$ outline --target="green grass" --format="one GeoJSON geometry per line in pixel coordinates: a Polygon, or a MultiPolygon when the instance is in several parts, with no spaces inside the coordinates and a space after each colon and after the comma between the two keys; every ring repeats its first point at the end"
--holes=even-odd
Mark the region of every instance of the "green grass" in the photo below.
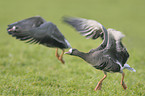
{"type": "Polygon", "coordinates": [[[0,95],[7,96],[14,96],[23,95],[36,96],[40,95],[53,96],[114,96],[145,96],[145,57],[144,52],[145,54],[145,38],[144,40],[145,34],[145,11],[145,1],[143,0],[22,0],[24,1],[18,0],[1,0],[0,5],[0,95]],[[66,63],[65,65],[61,64],[56,58],[54,54],[55,53],[55,49],[48,48],[44,46],[31,44],[27,44],[16,39],[7,34],[6,28],[8,24],[36,15],[39,15],[43,17],[48,21],[51,21],[57,25],[60,30],[65,36],[72,46],[73,47],[85,52],[89,51],[90,49],[95,48],[101,43],[101,40],[87,40],[74,31],[74,29],[67,25],[62,22],[62,17],[67,15],[72,16],[80,17],[97,20],[101,23],[107,28],[113,28],[122,31],[126,36],[123,40],[123,42],[127,48],[130,54],[130,57],[128,61],[129,65],[136,69],[136,73],[124,70],[125,74],[125,82],[129,88],[125,91],[124,91],[120,84],[121,78],[121,74],[117,73],[108,73],[108,76],[103,83],[102,90],[98,91],[93,90],[97,84],[99,80],[103,77],[103,72],[95,69],[79,58],[71,56],[65,55],[64,56],[66,63]]]}

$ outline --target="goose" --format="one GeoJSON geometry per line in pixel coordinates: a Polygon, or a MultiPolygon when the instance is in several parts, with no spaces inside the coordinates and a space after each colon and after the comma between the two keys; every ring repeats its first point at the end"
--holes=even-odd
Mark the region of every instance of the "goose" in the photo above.
{"type": "Polygon", "coordinates": [[[92,39],[96,39],[99,37],[101,37],[103,41],[96,49],[92,49],[87,53],[82,52],[74,48],[72,48],[67,52],[64,53],[66,54],[79,57],[81,58],[91,65],[95,68],[103,71],[104,72],[104,76],[98,83],[94,90],[99,90],[102,88],[102,84],[103,80],[107,77],[107,72],[118,72],[122,74],[121,84],[124,90],[126,90],[127,87],[124,81],[124,78],[125,74],[123,71],[123,69],[128,69],[128,70],[136,72],[136,70],[132,68],[126,63],[129,57],[129,52],[128,54],[127,50],[122,43],[121,40],[125,35],[124,36],[121,32],[111,28],[107,29],[101,24],[98,22],[94,20],[87,19],[74,17],[64,17],[63,21],[74,27],[81,35],[86,36],[87,39],[91,38],[92,39]]]}
{"type": "Polygon", "coordinates": [[[56,48],[55,56],[59,59],[57,60],[60,60],[63,64],[65,63],[63,59],[64,49],[71,48],[71,47],[70,43],[66,40],[64,36],[59,30],[56,25],[51,22],[48,22],[44,20],[41,16],[33,16],[35,17],[31,17],[14,23],[8,25],[8,26],[7,30],[10,35],[14,37],[16,37],[16,39],[18,39],[22,41],[26,41],[27,43],[31,43],[32,45],[32,43],[36,44],[36,43],[44,45],[48,47],[55,48],[56,48]],[[58,54],[58,49],[59,47],[62,51],[62,53],[60,54],[58,54]]]}

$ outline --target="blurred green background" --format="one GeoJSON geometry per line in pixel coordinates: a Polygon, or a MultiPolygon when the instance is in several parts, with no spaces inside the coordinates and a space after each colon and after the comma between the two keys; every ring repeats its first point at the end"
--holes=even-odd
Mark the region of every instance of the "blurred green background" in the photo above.
{"type": "Polygon", "coordinates": [[[144,57],[145,49],[145,12],[145,0],[22,0],[0,0],[0,95],[56,95],[60,96],[75,95],[81,96],[88,95],[92,96],[95,95],[111,95],[109,96],[118,95],[145,96],[144,89],[145,91],[145,78],[144,74],[145,64],[145,55],[144,57]],[[59,61],[57,61],[54,54],[56,50],[39,45],[34,45],[26,44],[8,35],[6,29],[7,25],[23,19],[38,15],[41,16],[48,21],[50,21],[57,25],[60,30],[73,47],[78,49],[82,51],[88,52],[90,49],[95,48],[101,43],[101,40],[87,40],[82,36],[81,36],[72,28],[63,22],[62,19],[63,16],[68,16],[79,17],[96,20],[102,24],[107,28],[113,28],[122,32],[126,37],[122,39],[125,46],[126,46],[130,54],[130,57],[127,63],[138,71],[135,74],[125,70],[126,74],[125,80],[128,86],[128,90],[124,91],[121,87],[120,82],[120,74],[108,74],[108,80],[105,80],[104,85],[101,91],[94,92],[93,89],[99,80],[102,78],[103,74],[101,71],[97,71],[85,62],[78,58],[64,55],[64,59],[66,60],[66,65],[61,65],[59,61]]]}

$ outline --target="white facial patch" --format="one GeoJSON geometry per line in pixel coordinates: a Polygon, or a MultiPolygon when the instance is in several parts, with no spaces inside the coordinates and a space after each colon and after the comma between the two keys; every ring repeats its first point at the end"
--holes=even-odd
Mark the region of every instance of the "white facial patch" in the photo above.
{"type": "Polygon", "coordinates": [[[71,53],[72,53],[72,48],[68,51],[71,53]]]}
{"type": "Polygon", "coordinates": [[[16,30],[16,26],[12,26],[14,27],[11,29],[16,30]]]}

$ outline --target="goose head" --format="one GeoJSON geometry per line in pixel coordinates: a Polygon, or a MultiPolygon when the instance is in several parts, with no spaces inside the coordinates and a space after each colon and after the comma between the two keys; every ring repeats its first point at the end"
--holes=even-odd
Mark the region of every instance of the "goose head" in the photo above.
{"type": "Polygon", "coordinates": [[[13,26],[12,28],[7,31],[15,32],[20,30],[20,27],[16,26],[13,26]]]}
{"type": "Polygon", "coordinates": [[[69,51],[64,53],[64,54],[75,55],[76,55],[80,52],[76,49],[72,48],[70,49],[69,50],[69,51]]]}

